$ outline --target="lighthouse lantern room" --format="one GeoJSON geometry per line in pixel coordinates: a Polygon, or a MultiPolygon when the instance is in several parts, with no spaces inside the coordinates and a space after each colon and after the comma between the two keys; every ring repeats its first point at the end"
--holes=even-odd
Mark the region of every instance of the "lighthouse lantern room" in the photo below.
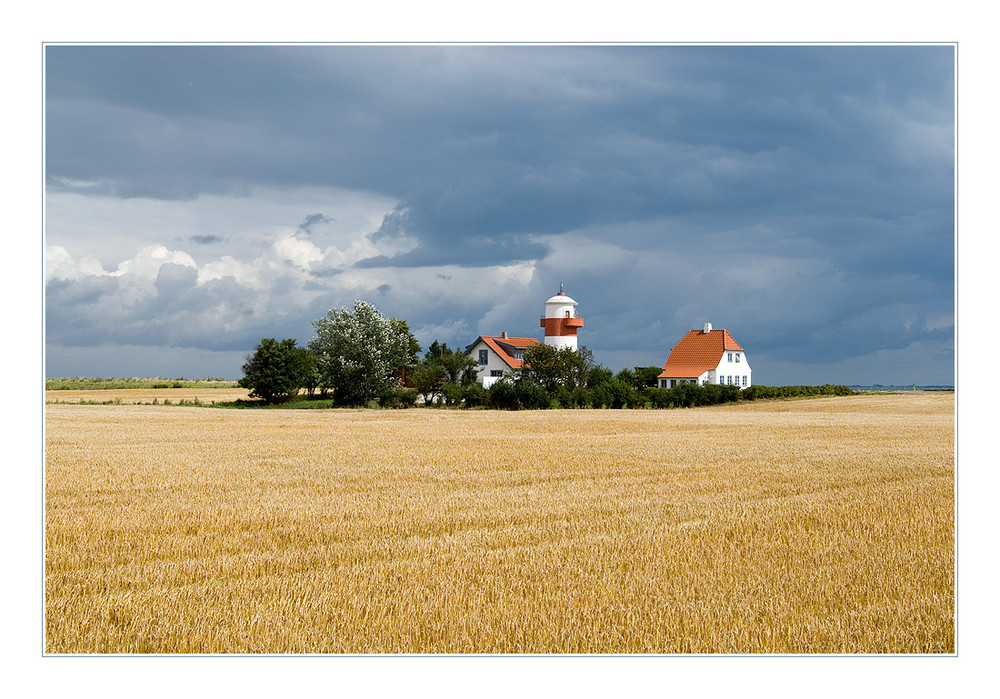
{"type": "Polygon", "coordinates": [[[541,325],[544,329],[544,343],[557,349],[567,347],[577,350],[577,330],[584,325],[582,318],[576,316],[575,310],[578,303],[564,293],[561,286],[559,293],[545,301],[545,315],[541,319],[541,325]]]}

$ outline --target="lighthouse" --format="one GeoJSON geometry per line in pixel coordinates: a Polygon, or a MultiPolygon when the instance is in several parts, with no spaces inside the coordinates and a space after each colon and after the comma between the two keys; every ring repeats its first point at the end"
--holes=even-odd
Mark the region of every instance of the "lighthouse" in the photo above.
{"type": "Polygon", "coordinates": [[[577,330],[584,325],[583,319],[576,316],[575,309],[578,303],[563,292],[561,284],[559,293],[545,301],[545,315],[541,319],[541,325],[544,329],[544,343],[557,349],[565,348],[578,349],[577,340],[577,330]]]}

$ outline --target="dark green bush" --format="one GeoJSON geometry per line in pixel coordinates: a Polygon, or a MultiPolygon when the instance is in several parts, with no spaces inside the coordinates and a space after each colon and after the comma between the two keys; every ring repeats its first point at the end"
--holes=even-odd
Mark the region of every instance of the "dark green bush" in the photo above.
{"type": "Polygon", "coordinates": [[[488,390],[488,405],[493,408],[510,410],[529,409],[543,409],[551,407],[552,401],[547,391],[539,384],[531,378],[526,376],[522,376],[515,380],[505,377],[492,384],[488,390]]]}
{"type": "Polygon", "coordinates": [[[839,385],[824,384],[819,386],[810,386],[800,385],[775,387],[771,386],[753,385],[742,392],[743,399],[750,400],[786,398],[828,395],[839,396],[853,395],[855,392],[847,386],[839,385]]]}
{"type": "Polygon", "coordinates": [[[629,407],[639,407],[645,403],[642,395],[630,384],[617,379],[608,382],[600,383],[590,391],[591,405],[596,408],[612,408],[617,409],[629,407]]]}
{"type": "Polygon", "coordinates": [[[381,392],[379,399],[379,405],[384,408],[409,408],[414,407],[418,398],[419,394],[417,390],[398,387],[391,387],[381,392]]]}
{"type": "Polygon", "coordinates": [[[652,407],[657,409],[674,407],[673,399],[674,395],[671,389],[661,388],[647,388],[644,393],[646,400],[652,407]]]}
{"type": "Polygon", "coordinates": [[[518,401],[520,408],[529,409],[545,409],[551,406],[552,401],[547,391],[538,383],[530,379],[523,378],[515,383],[515,395],[518,401]]]}
{"type": "Polygon", "coordinates": [[[446,382],[441,388],[441,393],[444,398],[445,404],[452,406],[461,404],[465,393],[465,387],[457,383],[451,382],[446,382]]]}
{"type": "Polygon", "coordinates": [[[519,405],[513,381],[505,377],[492,384],[487,390],[489,406],[498,409],[514,410],[518,409],[519,405]]]}
{"type": "Polygon", "coordinates": [[[578,386],[571,393],[570,401],[571,399],[570,407],[579,408],[586,408],[591,406],[591,399],[590,392],[586,387],[578,386]]]}
{"type": "Polygon", "coordinates": [[[613,400],[613,394],[609,383],[601,383],[590,389],[591,405],[595,408],[602,408],[611,407],[613,400]]]}
{"type": "Polygon", "coordinates": [[[553,405],[557,404],[561,408],[567,408],[572,407],[572,392],[564,386],[559,386],[555,392],[553,400],[553,405]]]}
{"type": "Polygon", "coordinates": [[[464,392],[463,397],[465,406],[470,408],[479,407],[486,405],[489,399],[489,395],[486,389],[478,382],[474,382],[464,387],[464,392]]]}
{"type": "Polygon", "coordinates": [[[588,371],[586,384],[587,388],[592,389],[602,384],[611,383],[614,379],[614,375],[612,371],[602,366],[595,366],[588,371]]]}

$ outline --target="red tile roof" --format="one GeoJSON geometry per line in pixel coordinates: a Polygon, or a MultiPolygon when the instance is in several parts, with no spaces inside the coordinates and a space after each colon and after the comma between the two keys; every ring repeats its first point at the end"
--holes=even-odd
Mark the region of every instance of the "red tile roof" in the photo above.
{"type": "Polygon", "coordinates": [[[516,349],[522,349],[540,343],[536,338],[526,338],[494,336],[480,336],[480,339],[484,341],[499,357],[513,369],[520,369],[523,364],[523,360],[513,358],[516,349]]]}
{"type": "Polygon", "coordinates": [[[697,378],[707,371],[717,369],[725,351],[744,350],[725,329],[714,329],[707,332],[696,329],[688,332],[672,349],[664,366],[664,370],[658,378],[697,378]]]}

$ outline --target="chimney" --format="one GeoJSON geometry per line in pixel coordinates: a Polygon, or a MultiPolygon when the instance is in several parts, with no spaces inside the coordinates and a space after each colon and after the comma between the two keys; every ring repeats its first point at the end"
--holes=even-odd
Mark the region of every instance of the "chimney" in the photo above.
{"type": "Polygon", "coordinates": [[[502,339],[506,340],[507,338],[508,340],[508,335],[507,331],[503,331],[502,334],[502,339]]]}
{"type": "Polygon", "coordinates": [[[711,332],[712,328],[712,327],[711,323],[705,323],[704,326],[703,332],[707,334],[711,332]]]}

